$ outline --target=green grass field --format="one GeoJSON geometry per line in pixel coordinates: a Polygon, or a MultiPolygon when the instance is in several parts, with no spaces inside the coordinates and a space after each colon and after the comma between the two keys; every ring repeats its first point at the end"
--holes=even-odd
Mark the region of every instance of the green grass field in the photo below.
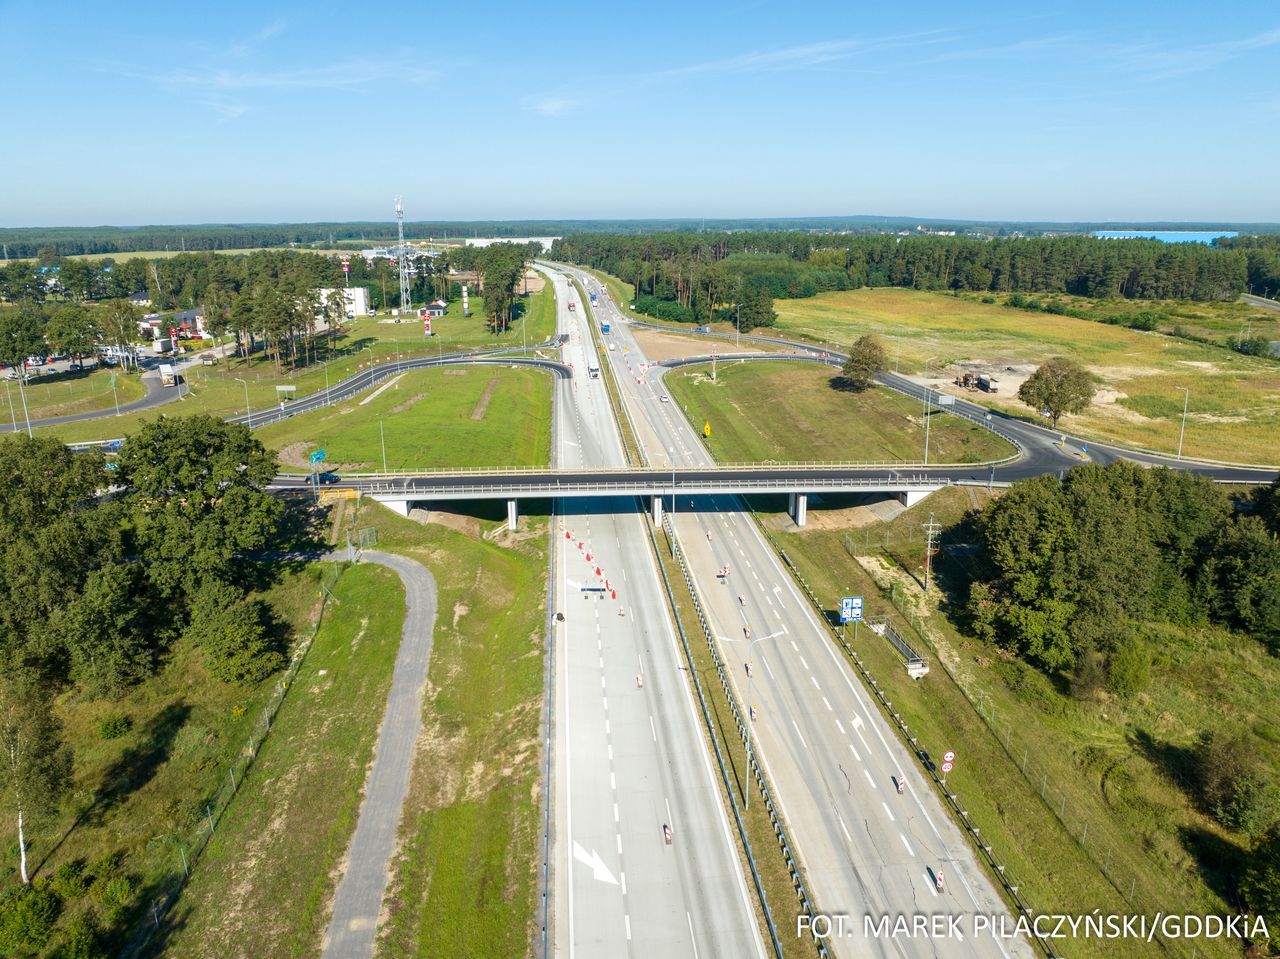
{"type": "MultiPolygon", "coordinates": [[[[832,389],[833,368],[804,364],[722,362],[718,365],[716,382],[710,380],[710,365],[673,370],[663,377],[672,395],[695,425],[710,423],[709,448],[719,462],[921,462],[924,447],[923,408],[919,402],[879,386],[860,394],[832,389]]],[[[998,459],[1015,452],[1010,444],[981,427],[934,410],[930,425],[930,463],[966,463],[998,459]]]]}
{"type": "Polygon", "coordinates": [[[329,468],[362,471],[382,470],[382,443],[385,436],[386,466],[392,470],[456,467],[539,466],[549,463],[553,379],[542,370],[482,366],[409,371],[371,400],[370,394],[259,429],[257,435],[265,445],[285,452],[284,467],[306,468],[308,454],[315,449],[326,449],[329,468]]]}
{"type": "Polygon", "coordinates": [[[378,954],[401,957],[524,957],[535,932],[536,865],[540,861],[538,799],[547,552],[547,519],[537,514],[538,503],[521,503],[526,512],[516,533],[505,532],[505,513],[454,517],[453,529],[434,524],[423,527],[376,505],[362,506],[350,526],[376,528],[380,548],[404,552],[429,566],[437,580],[439,609],[420,739],[385,908],[389,916],[378,954]]]}
{"type": "MultiPolygon", "coordinates": [[[[187,371],[185,397],[179,402],[139,413],[47,428],[43,430],[68,442],[118,438],[161,415],[175,416],[202,413],[227,416],[245,411],[247,386],[249,405],[258,410],[278,403],[277,386],[294,386],[296,399],[308,396],[367,367],[401,358],[499,346],[520,345],[522,335],[519,321],[502,335],[488,333],[482,314],[482,302],[473,298],[473,317],[462,318],[460,302],[449,305],[451,313],[434,325],[442,334],[431,338],[423,337],[420,322],[412,319],[396,325],[369,318],[350,321],[329,355],[327,337],[317,336],[318,363],[279,373],[272,361],[257,355],[248,362],[221,358],[220,350],[210,350],[219,360],[211,367],[197,366],[187,371]]],[[[554,301],[549,287],[528,299],[529,343],[545,341],[554,328],[554,301]]]]}
{"type": "MultiPolygon", "coordinates": [[[[120,373],[107,369],[85,371],[73,371],[32,377],[25,387],[26,401],[26,413],[32,420],[103,409],[112,409],[117,401],[122,406],[145,396],[146,389],[136,376],[120,373]]],[[[6,380],[0,418],[23,425],[24,413],[18,382],[6,380]]]]}
{"type": "Polygon", "coordinates": [[[400,640],[405,611],[402,585],[394,572],[376,566],[361,565],[346,569],[334,585],[321,627],[249,775],[203,854],[169,921],[165,954],[199,957],[317,955],[337,877],[335,867],[350,843],[400,640]]]}
{"type": "MultiPolygon", "coordinates": [[[[916,374],[930,358],[929,370],[940,378],[952,378],[951,363],[975,363],[998,375],[1008,366],[1036,365],[1053,355],[1066,355],[1087,366],[1098,378],[1103,391],[1084,414],[1066,417],[1062,425],[1069,431],[1168,452],[1176,450],[1185,388],[1191,391],[1183,450],[1187,455],[1250,462],[1274,462],[1277,458],[1275,437],[1280,434],[1280,363],[1155,333],[1145,333],[1082,319],[1014,309],[961,297],[896,289],[877,288],[777,301],[778,332],[846,347],[865,332],[883,338],[892,364],[916,374]]],[[[996,396],[974,394],[982,401],[1022,416],[1033,416],[1009,389],[996,396]]]]}
{"type": "MultiPolygon", "coordinates": [[[[202,827],[206,801],[226,782],[228,767],[240,756],[261,709],[274,689],[274,678],[249,688],[225,684],[208,676],[199,650],[179,639],[155,675],[118,700],[82,700],[63,695],[55,706],[75,759],[73,785],[58,815],[40,820],[27,832],[33,875],[42,882],[69,863],[90,867],[114,856],[124,905],[119,918],[108,931],[118,936],[150,901],[152,882],[180,867],[180,846],[202,827]],[[126,724],[122,735],[108,736],[102,732],[104,722],[123,719],[126,724]]],[[[320,581],[312,570],[286,574],[263,595],[287,643],[309,636],[319,610],[320,581]]],[[[112,926],[100,894],[90,889],[65,906],[53,939],[92,908],[101,926],[112,926]]],[[[0,892],[18,883],[16,837],[6,835],[2,847],[8,857],[0,892]]]]}
{"type": "MultiPolygon", "coordinates": [[[[932,513],[946,525],[987,500],[986,490],[943,490],[889,523],[859,530],[812,527],[803,531],[773,534],[833,617],[841,595],[864,594],[868,616],[885,615],[911,642],[925,646],[933,669],[922,681],[909,680],[896,653],[880,638],[863,628],[856,648],[926,751],[954,750],[961,757],[950,780],[977,825],[1037,911],[1153,913],[1159,909],[1198,913],[1231,913],[1231,867],[1238,843],[1186,797],[1174,759],[1204,730],[1250,727],[1274,744],[1280,738],[1267,704],[1280,676],[1280,665],[1260,644],[1219,630],[1152,627],[1145,636],[1156,652],[1149,689],[1128,701],[1105,695],[1090,701],[1072,700],[1047,679],[995,648],[962,634],[935,605],[918,605],[924,548],[919,526],[932,513]],[[921,640],[912,625],[923,608],[929,639],[921,640]],[[1212,857],[1218,865],[1204,874],[1200,865],[1212,857]]],[[[1129,941],[1090,942],[1090,956],[1169,956],[1190,959],[1192,942],[1174,943],[1168,952],[1157,952],[1129,941]]],[[[965,584],[963,549],[942,551],[934,565],[939,582],[958,594],[965,584]]],[[[1239,956],[1239,950],[1223,940],[1196,940],[1197,956],[1239,956]]],[[[761,499],[767,523],[785,531],[790,525],[778,501],[761,499]]]]}

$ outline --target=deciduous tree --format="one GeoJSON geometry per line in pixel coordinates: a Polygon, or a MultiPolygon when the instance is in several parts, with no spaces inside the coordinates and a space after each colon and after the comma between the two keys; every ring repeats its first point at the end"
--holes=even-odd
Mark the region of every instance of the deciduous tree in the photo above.
{"type": "Polygon", "coordinates": [[[1095,392],[1094,382],[1086,370],[1074,362],[1064,357],[1054,357],[1043,364],[1019,387],[1018,396],[1023,402],[1038,410],[1048,410],[1054,429],[1063,415],[1081,412],[1088,406],[1095,392]]]}
{"type": "Polygon", "coordinates": [[[842,369],[841,379],[848,388],[859,391],[865,390],[873,386],[877,375],[884,370],[887,364],[886,351],[878,338],[868,333],[859,338],[852,346],[848,357],[842,369]]]}

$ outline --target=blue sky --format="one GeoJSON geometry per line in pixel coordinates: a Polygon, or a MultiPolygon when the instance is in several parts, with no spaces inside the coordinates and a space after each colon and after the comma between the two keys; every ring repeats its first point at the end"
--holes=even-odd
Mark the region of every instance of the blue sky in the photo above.
{"type": "Polygon", "coordinates": [[[1180,0],[1059,3],[703,3],[345,3],[0,3],[0,78],[6,116],[0,143],[0,226],[387,219],[394,193],[402,193],[408,219],[760,216],[870,214],[987,219],[1280,220],[1280,7],[1270,0],[1210,4],[1180,0]]]}

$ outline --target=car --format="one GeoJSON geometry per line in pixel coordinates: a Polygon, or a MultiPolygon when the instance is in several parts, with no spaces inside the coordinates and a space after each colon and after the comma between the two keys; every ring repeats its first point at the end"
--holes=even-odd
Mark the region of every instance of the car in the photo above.
{"type": "Polygon", "coordinates": [[[660,402],[664,403],[669,402],[669,398],[666,394],[662,394],[659,396],[660,402]]]}
{"type": "Polygon", "coordinates": [[[336,473],[330,472],[326,472],[318,474],[318,483],[322,485],[329,485],[339,482],[339,477],[336,473]]]}

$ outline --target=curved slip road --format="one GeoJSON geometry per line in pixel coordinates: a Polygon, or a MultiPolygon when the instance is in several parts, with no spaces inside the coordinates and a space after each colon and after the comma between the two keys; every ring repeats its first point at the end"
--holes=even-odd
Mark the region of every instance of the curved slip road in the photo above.
{"type": "MultiPolygon", "coordinates": [[[[421,707],[436,617],[436,584],[430,572],[418,562],[401,556],[372,551],[361,553],[362,559],[395,570],[405,587],[406,615],[371,772],[368,778],[357,824],[348,851],[346,867],[336,891],[331,919],[321,947],[324,959],[363,959],[372,955],[379,912],[389,877],[388,864],[394,848],[412,767],[413,752],[421,723],[421,707]]],[[[327,554],[324,559],[346,560],[346,551],[327,554]]]]}

